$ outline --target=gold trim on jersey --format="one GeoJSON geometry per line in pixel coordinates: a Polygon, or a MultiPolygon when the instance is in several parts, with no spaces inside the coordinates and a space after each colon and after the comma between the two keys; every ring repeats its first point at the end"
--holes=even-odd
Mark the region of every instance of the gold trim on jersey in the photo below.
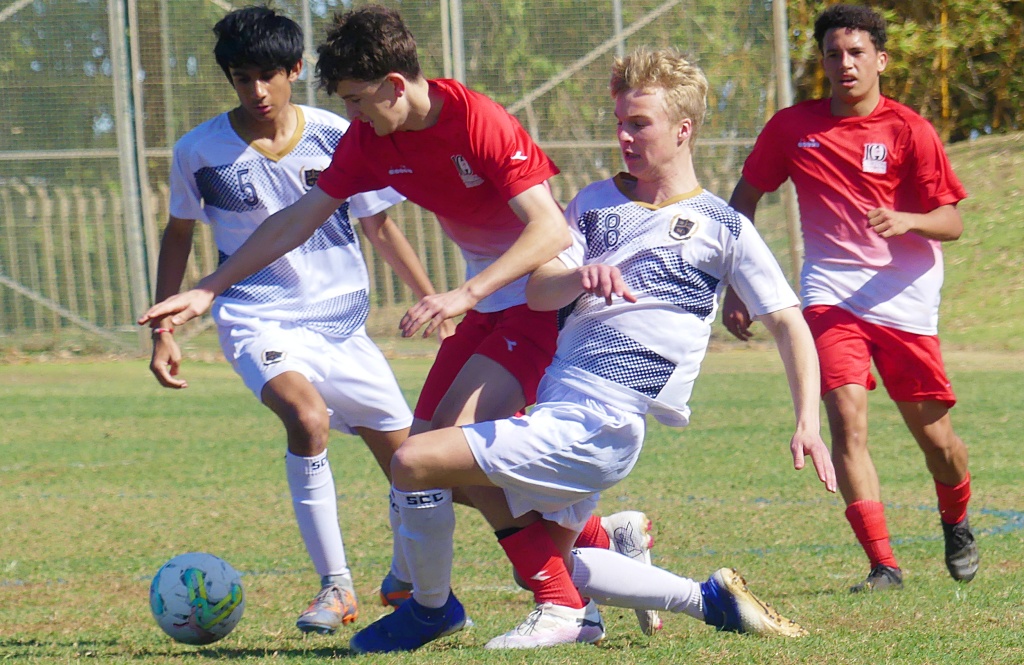
{"type": "MultiPolygon", "coordinates": [[[[279,162],[291,152],[298,144],[301,140],[305,126],[305,119],[304,114],[300,106],[293,104],[296,112],[296,127],[292,136],[284,148],[279,152],[274,152],[263,148],[255,144],[255,141],[248,141],[248,146],[263,156],[275,162],[279,162]]],[[[232,128],[239,137],[245,140],[245,138],[237,125],[235,121],[234,114],[237,108],[228,113],[229,122],[232,128]]]]}
{"type": "Polygon", "coordinates": [[[633,176],[625,172],[620,172],[613,177],[613,181],[618,191],[638,205],[653,210],[657,210],[679,202],[700,195],[704,190],[699,184],[696,188],[686,193],[678,195],[664,201],[658,205],[647,203],[636,199],[632,193],[638,180],[633,176]]]}

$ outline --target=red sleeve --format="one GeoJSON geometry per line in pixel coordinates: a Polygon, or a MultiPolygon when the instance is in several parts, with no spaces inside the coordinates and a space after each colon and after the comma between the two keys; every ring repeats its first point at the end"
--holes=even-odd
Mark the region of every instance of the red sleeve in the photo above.
{"type": "Polygon", "coordinates": [[[787,108],[773,116],[758,135],[753,149],[743,165],[742,175],[746,181],[763,192],[772,192],[779,188],[789,177],[789,166],[784,145],[787,108]]]}
{"type": "Polygon", "coordinates": [[[381,181],[368,169],[353,168],[354,165],[363,165],[369,163],[365,156],[363,135],[366,129],[373,129],[365,123],[358,122],[352,123],[338,143],[329,166],[317,179],[317,186],[330,196],[337,199],[346,199],[355,194],[383,189],[387,185],[381,181]]]}
{"type": "Polygon", "coordinates": [[[908,192],[907,206],[897,208],[922,213],[926,213],[944,205],[955,204],[967,197],[967,192],[953,170],[940,138],[932,125],[921,117],[908,132],[909,152],[910,158],[907,165],[907,171],[900,184],[906,184],[912,193],[908,192]]]}
{"type": "Polygon", "coordinates": [[[467,101],[469,110],[468,125],[474,155],[479,159],[479,164],[485,176],[504,197],[507,201],[533,186],[544,182],[559,173],[557,166],[532,139],[518,121],[493,100],[469,91],[467,101]]]}

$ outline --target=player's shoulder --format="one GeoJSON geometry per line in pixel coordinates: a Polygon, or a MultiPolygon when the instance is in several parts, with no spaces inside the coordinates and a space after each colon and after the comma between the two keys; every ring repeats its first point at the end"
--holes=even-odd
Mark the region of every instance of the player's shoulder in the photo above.
{"type": "Polygon", "coordinates": [[[831,115],[829,108],[829,99],[816,98],[799,102],[776,112],[768,122],[777,125],[781,124],[798,126],[802,123],[806,123],[808,119],[822,116],[827,117],[831,115]]]}
{"type": "Polygon", "coordinates": [[[303,117],[303,127],[302,131],[304,139],[320,139],[333,147],[350,128],[350,124],[348,120],[328,110],[301,105],[296,105],[303,117]]]}
{"type": "Polygon", "coordinates": [[[228,138],[230,141],[238,137],[231,126],[227,113],[221,113],[199,124],[184,134],[175,144],[174,149],[176,153],[188,154],[208,146],[219,139],[228,138]]]}
{"type": "Polygon", "coordinates": [[[913,109],[895,100],[883,96],[881,100],[881,107],[878,114],[881,120],[895,124],[914,132],[921,131],[935,134],[934,126],[925,118],[913,109]]]}
{"type": "Polygon", "coordinates": [[[469,87],[458,81],[450,79],[433,79],[429,82],[443,95],[448,114],[461,114],[471,121],[475,119],[486,118],[490,121],[506,119],[511,117],[502,105],[485,94],[469,87]]]}
{"type": "Polygon", "coordinates": [[[722,198],[710,191],[702,188],[698,193],[679,201],[679,205],[708,220],[712,225],[724,230],[735,238],[740,236],[746,226],[750,224],[745,217],[733,208],[722,198]]]}
{"type": "Polygon", "coordinates": [[[592,182],[581,188],[573,198],[573,204],[580,213],[590,210],[609,207],[630,202],[629,198],[624,192],[620,182],[621,178],[632,177],[620,172],[616,177],[592,182]]]}
{"type": "Polygon", "coordinates": [[[347,130],[350,125],[348,120],[326,109],[303,105],[295,105],[302,113],[306,125],[321,125],[339,128],[343,131],[347,130]]]}

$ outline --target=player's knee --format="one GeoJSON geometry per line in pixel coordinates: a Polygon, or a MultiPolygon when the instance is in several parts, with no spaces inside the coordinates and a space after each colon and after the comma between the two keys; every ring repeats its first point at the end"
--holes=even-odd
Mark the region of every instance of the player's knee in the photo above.
{"type": "Polygon", "coordinates": [[[325,410],[301,405],[297,405],[283,413],[278,413],[288,432],[290,442],[298,443],[306,442],[309,449],[323,449],[329,436],[330,422],[329,415],[325,410]]]}
{"type": "Polygon", "coordinates": [[[393,483],[397,486],[409,490],[429,488],[430,472],[430,461],[420,447],[407,441],[394,454],[391,461],[391,474],[393,483]]]}

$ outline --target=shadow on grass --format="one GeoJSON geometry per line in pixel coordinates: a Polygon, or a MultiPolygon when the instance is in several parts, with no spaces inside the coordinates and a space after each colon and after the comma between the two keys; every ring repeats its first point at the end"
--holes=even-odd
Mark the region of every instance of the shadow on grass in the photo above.
{"type": "Polygon", "coordinates": [[[239,659],[297,657],[334,658],[356,656],[347,646],[310,648],[261,648],[203,647],[192,650],[132,648],[130,644],[116,640],[49,640],[0,638],[0,650],[3,660],[38,659],[41,652],[49,657],[57,657],[94,658],[101,662],[107,657],[144,662],[150,662],[158,658],[239,659]]]}

